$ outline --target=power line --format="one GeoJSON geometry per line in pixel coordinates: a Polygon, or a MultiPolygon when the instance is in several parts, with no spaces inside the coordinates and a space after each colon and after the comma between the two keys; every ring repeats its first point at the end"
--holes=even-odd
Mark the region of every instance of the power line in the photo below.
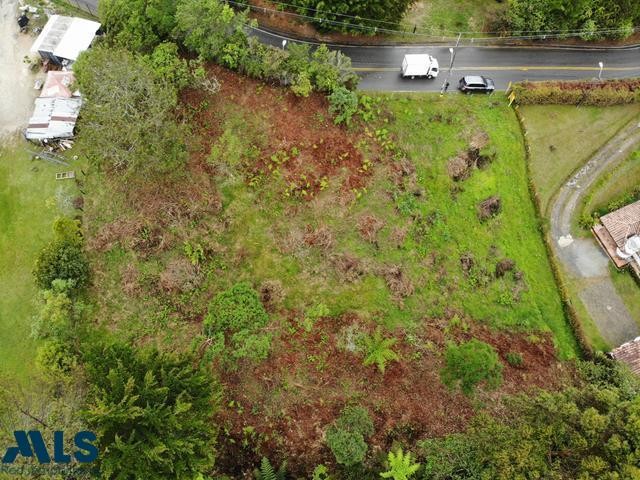
{"type": "MultiPolygon", "coordinates": [[[[409,31],[357,24],[320,17],[259,6],[235,0],[227,0],[227,3],[240,7],[246,7],[251,10],[265,13],[269,12],[316,22],[369,32],[373,30],[376,32],[414,36],[426,36],[447,38],[446,34],[462,34],[466,36],[474,34],[480,34],[476,36],[472,36],[473,40],[481,41],[485,39],[497,40],[495,39],[515,40],[558,38],[579,37],[585,35],[603,35],[627,32],[629,28],[615,28],[591,30],[582,29],[568,30],[542,30],[520,31],[521,33],[530,35],[511,35],[495,37],[486,37],[487,34],[499,35],[503,32],[490,32],[468,31],[457,32],[446,30],[439,30],[446,35],[428,30],[419,30],[409,31]]],[[[348,18],[359,19],[363,21],[393,24],[393,22],[372,19],[350,15],[318,10],[310,7],[303,7],[288,3],[273,1],[272,4],[297,8],[303,8],[310,11],[348,18]]],[[[631,27],[632,32],[639,31],[640,27],[631,27]]]]}

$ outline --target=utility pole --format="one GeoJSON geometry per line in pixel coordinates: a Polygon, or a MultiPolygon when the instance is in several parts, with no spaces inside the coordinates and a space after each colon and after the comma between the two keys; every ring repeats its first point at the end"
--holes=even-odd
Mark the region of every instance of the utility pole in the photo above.
{"type": "Polygon", "coordinates": [[[443,96],[447,90],[449,86],[449,82],[451,74],[455,59],[455,57],[461,38],[461,32],[459,34],[454,48],[449,47],[450,57],[450,62],[447,77],[446,77],[441,89],[440,96],[443,96]]]}
{"type": "Polygon", "coordinates": [[[598,64],[599,65],[599,69],[598,80],[601,81],[602,77],[603,70],[604,66],[604,64],[601,60],[598,64]]]}

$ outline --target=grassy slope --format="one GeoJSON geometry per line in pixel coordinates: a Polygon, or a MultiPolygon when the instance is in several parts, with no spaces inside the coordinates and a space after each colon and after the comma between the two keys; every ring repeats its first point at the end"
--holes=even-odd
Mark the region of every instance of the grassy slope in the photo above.
{"type": "MultiPolygon", "coordinates": [[[[94,258],[101,286],[97,294],[103,309],[100,316],[119,323],[123,333],[140,339],[157,334],[158,328],[175,338],[188,338],[196,324],[178,321],[186,310],[193,320],[201,319],[211,295],[243,279],[257,286],[268,280],[280,281],[285,295],[283,306],[299,315],[321,302],[327,306],[332,316],[352,311],[367,319],[387,325],[409,328],[423,319],[449,317],[457,313],[497,327],[552,331],[563,358],[575,355],[575,342],[564,317],[528,193],[522,142],[516,118],[500,97],[471,98],[452,95],[443,100],[431,95],[383,97],[396,118],[387,125],[417,167],[417,186],[426,192],[419,200],[410,193],[400,194],[396,202],[390,194],[399,192],[386,165],[376,166],[366,192],[359,200],[340,204],[339,178],[329,178],[329,187],[311,202],[284,198],[285,182],[271,175],[262,177],[259,187],[250,188],[231,164],[220,169],[232,173],[216,180],[224,209],[221,217],[199,220],[188,228],[175,226],[171,234],[178,239],[170,249],[147,258],[117,246],[94,258]],[[153,285],[169,263],[184,257],[183,239],[211,246],[197,289],[181,295],[164,295],[155,290],[132,297],[120,291],[127,266],[136,268],[139,283],[153,285]],[[493,166],[477,171],[460,185],[463,189],[455,202],[450,195],[453,184],[446,171],[447,161],[468,146],[469,136],[480,130],[487,132],[499,155],[493,166]],[[401,302],[394,300],[381,271],[391,265],[399,266],[416,290],[401,302]],[[346,253],[358,258],[366,272],[358,281],[348,282],[332,263],[333,257],[346,253]],[[502,197],[505,212],[482,225],[477,218],[476,203],[495,193],[502,197]],[[362,239],[356,226],[363,215],[373,215],[384,222],[376,246],[362,239]],[[306,230],[324,226],[329,229],[334,240],[328,251],[306,245],[301,239],[306,230]],[[524,276],[525,291],[518,293],[519,283],[511,273],[500,279],[493,278],[496,261],[510,257],[524,276]],[[468,277],[461,271],[460,256],[468,251],[474,256],[476,266],[468,277]],[[409,232],[399,249],[391,237],[395,228],[407,228],[409,232]],[[411,213],[429,219],[420,233],[412,223],[411,213]],[[430,115],[443,112],[451,121],[431,122],[430,115]]],[[[252,125],[255,113],[233,103],[234,111],[247,119],[242,123],[225,115],[227,99],[221,96],[214,106],[227,132],[224,159],[237,158],[259,140],[252,125]]],[[[88,188],[92,197],[87,216],[90,226],[136,214],[131,205],[113,199],[112,193],[102,190],[100,177],[94,178],[88,188]]],[[[323,120],[318,116],[318,127],[323,132],[323,120]]]]}
{"type": "MultiPolygon", "coordinates": [[[[401,146],[407,148],[418,167],[418,172],[428,193],[424,208],[428,210],[436,209],[443,214],[446,223],[430,237],[430,248],[446,256],[450,278],[448,283],[457,285],[457,291],[452,295],[454,302],[464,305],[466,311],[476,317],[496,324],[530,326],[552,329],[561,351],[566,355],[572,354],[575,346],[573,337],[561,311],[559,298],[538,229],[533,206],[528,195],[523,149],[517,124],[511,111],[499,101],[482,97],[467,99],[451,95],[442,100],[433,96],[392,97],[393,109],[397,117],[397,130],[401,146]],[[488,257],[491,245],[496,246],[501,255],[515,260],[517,268],[523,270],[529,290],[523,294],[522,301],[509,308],[500,304],[510,302],[509,286],[499,281],[492,282],[487,288],[477,288],[459,273],[459,256],[466,251],[471,251],[476,258],[488,257]],[[497,160],[486,170],[476,172],[462,184],[464,191],[452,202],[449,189],[452,183],[446,175],[446,161],[465,147],[464,130],[474,128],[486,131],[498,153],[497,160]],[[479,223],[476,214],[476,204],[494,193],[503,199],[503,212],[499,217],[484,224],[479,223]],[[433,122],[430,116],[443,110],[448,111],[454,120],[454,125],[433,122]]],[[[434,296],[441,294],[437,289],[430,292],[434,296]]],[[[487,261],[487,269],[493,266],[487,261]]]]}
{"type": "Polygon", "coordinates": [[[640,184],[640,151],[636,151],[624,162],[611,171],[592,187],[582,213],[589,213],[602,208],[606,208],[611,202],[620,200],[640,184]]]}
{"type": "Polygon", "coordinates": [[[52,222],[59,213],[61,204],[67,206],[69,185],[55,180],[54,174],[61,169],[44,162],[31,161],[23,146],[14,142],[11,146],[0,149],[0,284],[3,292],[0,296],[0,353],[2,357],[2,369],[21,378],[28,378],[28,372],[33,364],[36,343],[30,338],[30,322],[35,310],[37,292],[31,273],[32,267],[38,251],[50,239],[52,222]]]}
{"type": "Polygon", "coordinates": [[[406,14],[402,22],[406,29],[412,30],[414,25],[421,29],[438,34],[445,34],[452,35],[451,32],[470,31],[486,31],[490,26],[490,21],[497,13],[503,9],[505,4],[492,0],[458,0],[454,2],[446,0],[422,0],[415,3],[406,14]]]}
{"type": "Polygon", "coordinates": [[[566,179],[625,124],[640,113],[640,105],[627,105],[606,108],[562,106],[528,106],[521,109],[526,123],[531,147],[531,169],[533,180],[539,193],[543,212],[547,208],[552,197],[566,179]]]}

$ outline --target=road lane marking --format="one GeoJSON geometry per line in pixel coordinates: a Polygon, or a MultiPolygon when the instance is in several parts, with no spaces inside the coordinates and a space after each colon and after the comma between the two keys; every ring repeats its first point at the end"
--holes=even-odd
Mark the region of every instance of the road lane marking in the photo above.
{"type": "MultiPolygon", "coordinates": [[[[582,66],[473,66],[471,67],[456,67],[451,70],[454,71],[527,71],[531,70],[550,71],[600,71],[600,67],[582,66]]],[[[359,72],[400,72],[400,67],[354,67],[353,70],[359,72]]],[[[602,72],[631,71],[640,71],[640,66],[632,67],[605,67],[602,72]]]]}

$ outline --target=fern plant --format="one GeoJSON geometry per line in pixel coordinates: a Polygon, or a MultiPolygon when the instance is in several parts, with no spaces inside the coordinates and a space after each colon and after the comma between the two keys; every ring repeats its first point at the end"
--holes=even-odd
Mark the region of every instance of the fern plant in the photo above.
{"type": "Polygon", "coordinates": [[[375,364],[381,373],[384,373],[388,361],[397,361],[399,358],[398,354],[392,349],[397,340],[394,338],[386,338],[384,337],[380,328],[378,328],[375,332],[373,336],[366,336],[363,341],[366,355],[364,361],[364,365],[367,366],[375,364]]]}
{"type": "Polygon", "coordinates": [[[255,480],[286,480],[286,462],[283,462],[276,472],[270,462],[266,457],[263,457],[261,461],[260,468],[255,470],[254,473],[255,480]]]}
{"type": "Polygon", "coordinates": [[[420,463],[412,463],[411,453],[407,452],[405,455],[401,447],[396,453],[390,452],[388,454],[388,462],[390,470],[379,474],[383,478],[390,478],[394,480],[407,480],[417,472],[420,466],[420,463]]]}

